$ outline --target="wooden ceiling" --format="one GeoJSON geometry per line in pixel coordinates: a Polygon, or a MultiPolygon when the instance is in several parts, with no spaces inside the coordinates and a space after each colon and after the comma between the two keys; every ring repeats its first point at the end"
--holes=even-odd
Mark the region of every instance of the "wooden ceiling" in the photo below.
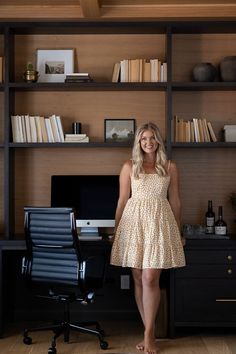
{"type": "Polygon", "coordinates": [[[32,19],[63,19],[67,20],[74,19],[139,19],[169,18],[173,19],[186,18],[236,18],[236,0],[212,0],[208,1],[202,0],[32,0],[0,0],[0,19],[4,20],[15,19],[23,20],[32,19]]]}

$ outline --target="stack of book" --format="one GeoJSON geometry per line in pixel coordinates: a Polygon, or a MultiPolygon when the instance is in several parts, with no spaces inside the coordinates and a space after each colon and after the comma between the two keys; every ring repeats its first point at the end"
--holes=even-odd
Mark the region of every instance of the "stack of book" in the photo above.
{"type": "Polygon", "coordinates": [[[193,118],[192,120],[184,121],[185,120],[176,116],[174,118],[174,135],[175,133],[174,140],[176,142],[216,142],[217,138],[212,126],[211,122],[209,122],[204,118],[205,119],[197,118],[193,118]]]}
{"type": "Polygon", "coordinates": [[[91,82],[94,80],[90,77],[89,73],[69,73],[71,74],[67,74],[65,79],[65,83],[82,83],[91,82]]]}
{"type": "Polygon", "coordinates": [[[89,137],[85,134],[65,134],[65,142],[69,142],[74,143],[72,142],[81,143],[88,143],[89,141],[89,137]]]}
{"type": "Polygon", "coordinates": [[[13,142],[20,143],[31,143],[60,142],[64,142],[64,133],[60,116],[54,114],[51,116],[46,118],[42,116],[20,115],[11,115],[12,130],[13,142]]]}
{"type": "Polygon", "coordinates": [[[112,82],[167,82],[167,63],[162,61],[157,58],[153,59],[125,59],[118,62],[114,64],[112,76],[112,82]]]}

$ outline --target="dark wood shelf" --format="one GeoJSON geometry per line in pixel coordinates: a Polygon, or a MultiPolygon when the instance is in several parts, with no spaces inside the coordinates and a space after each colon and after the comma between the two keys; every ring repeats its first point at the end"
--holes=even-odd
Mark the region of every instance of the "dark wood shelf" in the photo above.
{"type": "Polygon", "coordinates": [[[169,29],[175,34],[211,33],[236,33],[235,21],[235,17],[226,19],[224,18],[207,18],[203,19],[199,17],[195,17],[193,18],[181,18],[169,20],[165,18],[153,19],[146,20],[145,18],[136,20],[131,18],[127,19],[112,20],[108,19],[96,19],[96,21],[88,21],[87,19],[83,19],[57,20],[45,21],[45,19],[34,22],[26,20],[22,21],[18,19],[14,19],[10,22],[5,21],[1,26],[9,27],[14,34],[75,34],[79,33],[84,34],[94,33],[98,34],[107,33],[128,34],[137,33],[158,33],[163,34],[169,29]]]}
{"type": "Polygon", "coordinates": [[[174,148],[235,148],[236,146],[236,142],[198,142],[192,143],[182,142],[184,143],[178,142],[180,143],[173,143],[170,145],[174,148]]]}
{"type": "Polygon", "coordinates": [[[72,147],[81,148],[121,148],[121,147],[125,148],[129,148],[133,145],[130,143],[111,143],[99,142],[79,143],[74,142],[72,143],[63,142],[65,143],[56,142],[58,143],[10,143],[9,146],[11,148],[74,148],[72,147]]]}
{"type": "Polygon", "coordinates": [[[214,82],[173,82],[172,85],[172,89],[175,91],[224,91],[230,90],[232,91],[236,90],[236,82],[226,82],[216,81],[214,82]]]}
{"type": "Polygon", "coordinates": [[[5,27],[9,27],[13,34],[21,34],[25,35],[40,34],[58,34],[56,35],[65,34],[107,34],[111,33],[122,34],[134,34],[138,33],[145,34],[165,34],[167,29],[171,23],[164,20],[157,21],[153,20],[147,21],[127,19],[111,21],[110,19],[96,19],[96,21],[89,21],[86,19],[72,19],[69,21],[62,20],[60,21],[56,20],[48,21],[43,20],[34,22],[30,21],[21,21],[17,20],[13,22],[5,22],[5,27]]]}
{"type": "Polygon", "coordinates": [[[132,91],[165,91],[167,86],[167,82],[149,83],[144,82],[138,83],[122,83],[100,82],[78,83],[31,83],[17,82],[15,83],[10,83],[9,87],[14,89],[17,91],[62,91],[66,90],[75,91],[125,91],[125,90],[132,91]]]}

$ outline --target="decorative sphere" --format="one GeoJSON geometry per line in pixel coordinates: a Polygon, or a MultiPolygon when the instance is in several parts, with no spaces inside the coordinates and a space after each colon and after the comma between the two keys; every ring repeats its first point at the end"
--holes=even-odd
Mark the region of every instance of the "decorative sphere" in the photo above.
{"type": "Polygon", "coordinates": [[[227,56],[221,61],[220,66],[220,73],[222,81],[236,81],[236,56],[227,56]]]}
{"type": "Polygon", "coordinates": [[[193,69],[193,77],[194,81],[205,82],[214,81],[216,77],[217,71],[216,67],[213,64],[209,63],[198,63],[193,69]]]}

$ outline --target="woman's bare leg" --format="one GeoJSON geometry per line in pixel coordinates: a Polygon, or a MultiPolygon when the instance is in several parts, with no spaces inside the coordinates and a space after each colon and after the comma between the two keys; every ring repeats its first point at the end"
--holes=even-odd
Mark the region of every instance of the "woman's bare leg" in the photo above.
{"type": "Polygon", "coordinates": [[[160,302],[160,291],[159,282],[161,271],[161,269],[144,269],[142,272],[142,284],[143,290],[142,294],[143,306],[144,321],[145,325],[144,340],[144,352],[150,354],[156,354],[158,350],[155,341],[155,322],[160,302]]]}
{"type": "MultiPolygon", "coordinates": [[[[143,305],[143,296],[142,277],[142,270],[133,268],[132,271],[133,278],[134,280],[134,293],[137,306],[144,325],[145,328],[144,314],[143,305]]],[[[136,349],[140,350],[144,350],[144,340],[142,341],[136,345],[136,349]]]]}

